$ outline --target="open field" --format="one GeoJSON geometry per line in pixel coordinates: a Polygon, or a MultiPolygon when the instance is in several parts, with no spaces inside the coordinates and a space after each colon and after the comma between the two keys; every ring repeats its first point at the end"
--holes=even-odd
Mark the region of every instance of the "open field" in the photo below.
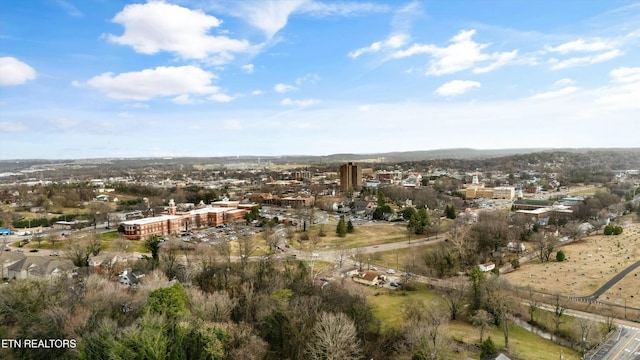
{"type": "Polygon", "coordinates": [[[428,244],[426,245],[418,246],[386,251],[377,252],[370,254],[371,262],[372,265],[377,265],[400,270],[405,269],[405,264],[410,263],[411,256],[414,255],[416,256],[415,262],[420,262],[419,255],[430,249],[434,249],[440,244],[428,244]]]}
{"type": "Polygon", "coordinates": [[[640,268],[637,268],[630,273],[600,297],[600,300],[625,306],[640,308],[640,268]]]}
{"type": "Polygon", "coordinates": [[[391,290],[383,288],[373,287],[365,287],[361,285],[356,285],[361,287],[365,290],[367,297],[367,301],[372,304],[374,314],[381,322],[382,331],[399,328],[401,324],[405,321],[403,306],[412,301],[423,301],[427,303],[434,302],[439,305],[441,300],[438,295],[428,289],[422,284],[416,284],[417,290],[413,291],[391,290]]]}
{"type": "MultiPolygon", "coordinates": [[[[334,249],[340,246],[347,248],[351,248],[390,243],[408,240],[406,227],[402,224],[398,223],[387,223],[389,224],[360,225],[355,225],[355,232],[352,234],[348,234],[343,239],[335,234],[336,225],[332,224],[323,224],[323,230],[327,236],[324,237],[317,237],[318,240],[317,249],[334,249]]],[[[315,225],[308,231],[310,238],[316,237],[320,229],[320,225],[315,225]]],[[[296,234],[297,238],[300,233],[296,234]]]]}
{"type": "MultiPolygon", "coordinates": [[[[555,360],[560,358],[561,351],[565,360],[576,359],[580,359],[580,355],[570,348],[564,347],[530,332],[516,325],[511,325],[509,332],[509,353],[523,359],[550,360],[555,360]]],[[[469,344],[476,344],[479,340],[479,330],[475,327],[465,322],[459,321],[453,321],[449,323],[448,330],[450,336],[456,340],[469,344]]],[[[490,336],[498,348],[504,348],[504,336],[502,330],[494,327],[485,331],[484,339],[490,336]]]]}
{"type": "MultiPolygon", "coordinates": [[[[424,287],[419,286],[417,291],[409,292],[383,289],[375,287],[364,287],[369,302],[373,307],[374,314],[381,322],[382,330],[386,331],[399,328],[405,320],[403,312],[403,305],[413,301],[424,301],[429,304],[433,302],[436,307],[443,306],[440,296],[424,287]]],[[[571,349],[558,345],[537,335],[533,334],[518,326],[512,325],[510,329],[510,352],[523,359],[529,359],[554,360],[558,358],[561,350],[566,359],[580,359],[579,355],[571,349]]],[[[451,321],[447,327],[448,334],[455,340],[468,344],[476,344],[480,336],[477,328],[463,321],[451,321]]],[[[485,339],[489,334],[498,347],[504,347],[504,338],[501,329],[493,328],[485,332],[485,339]]],[[[465,359],[469,356],[476,359],[479,354],[479,350],[477,354],[465,354],[455,358],[465,359]]]]}
{"type": "MultiPolygon", "coordinates": [[[[640,224],[625,224],[623,234],[616,236],[597,235],[586,237],[582,241],[561,247],[568,258],[563,262],[556,262],[555,260],[541,264],[535,258],[516,271],[502,275],[512,283],[521,286],[530,286],[535,289],[549,293],[558,293],[569,296],[588,296],[603,285],[615,275],[640,259],[640,224]]],[[[638,287],[628,286],[623,288],[622,293],[627,298],[638,291],[638,287]]],[[[631,273],[632,278],[638,278],[631,273]]],[[[614,286],[616,290],[620,287],[614,286]]]]}

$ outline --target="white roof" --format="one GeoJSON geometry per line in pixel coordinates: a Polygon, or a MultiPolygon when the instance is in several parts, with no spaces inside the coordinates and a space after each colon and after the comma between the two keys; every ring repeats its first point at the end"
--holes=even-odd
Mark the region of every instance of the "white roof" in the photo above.
{"type": "Polygon", "coordinates": [[[219,213],[229,211],[229,209],[227,208],[223,208],[207,206],[207,207],[199,209],[191,210],[190,209],[189,214],[198,214],[215,213],[219,213]]]}
{"type": "Polygon", "coordinates": [[[154,217],[139,219],[131,220],[127,221],[123,221],[122,224],[127,225],[140,225],[153,223],[163,221],[181,219],[181,217],[180,216],[170,215],[161,215],[163,216],[154,217]]]}

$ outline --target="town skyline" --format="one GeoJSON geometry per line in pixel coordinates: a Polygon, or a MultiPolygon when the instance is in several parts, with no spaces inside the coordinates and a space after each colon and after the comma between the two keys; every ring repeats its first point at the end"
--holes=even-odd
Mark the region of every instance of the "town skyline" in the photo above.
{"type": "Polygon", "coordinates": [[[640,108],[640,67],[635,59],[640,58],[640,3],[636,1],[539,3],[394,1],[348,2],[322,1],[186,1],[62,1],[6,2],[0,24],[0,160],[21,159],[260,156],[355,154],[462,148],[491,149],[637,148],[637,113],[640,108]]]}

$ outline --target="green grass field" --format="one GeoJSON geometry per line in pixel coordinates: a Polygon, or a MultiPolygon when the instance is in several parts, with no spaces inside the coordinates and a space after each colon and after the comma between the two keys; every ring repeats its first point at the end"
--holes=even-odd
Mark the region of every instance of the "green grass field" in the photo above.
{"type": "MultiPolygon", "coordinates": [[[[440,311],[444,311],[443,297],[419,284],[416,291],[401,291],[372,287],[364,287],[368,300],[373,307],[373,314],[380,320],[383,332],[399,328],[405,321],[403,310],[404,305],[412,301],[423,301],[431,304],[440,311]]],[[[580,355],[575,351],[545,339],[518,326],[512,324],[510,328],[509,345],[509,353],[524,359],[554,360],[560,358],[561,350],[565,360],[580,359],[580,355]]],[[[479,342],[479,332],[477,328],[470,324],[460,320],[450,322],[447,328],[448,333],[454,340],[472,345],[479,342]]],[[[485,340],[489,334],[498,348],[504,348],[504,338],[502,329],[495,328],[485,331],[485,340]]],[[[565,317],[563,327],[571,327],[573,323],[569,317],[565,317]]],[[[540,311],[537,315],[541,319],[546,316],[540,311]]],[[[468,354],[476,358],[480,354],[468,354]]]]}
{"type": "MultiPolygon", "coordinates": [[[[547,340],[520,327],[512,324],[509,328],[509,353],[513,354],[523,359],[550,360],[554,360],[559,359],[561,352],[565,360],[580,359],[580,354],[569,348],[561,346],[549,340],[547,340]]],[[[449,323],[448,330],[451,337],[455,340],[469,344],[477,344],[479,341],[479,330],[475,327],[463,321],[453,321],[449,323]]],[[[502,330],[494,327],[489,330],[485,330],[484,340],[490,335],[497,348],[504,348],[504,336],[502,330]]]]}

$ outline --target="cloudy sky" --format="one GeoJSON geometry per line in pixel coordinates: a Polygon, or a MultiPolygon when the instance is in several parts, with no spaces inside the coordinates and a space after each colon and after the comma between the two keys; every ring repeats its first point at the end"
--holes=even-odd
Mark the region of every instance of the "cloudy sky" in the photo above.
{"type": "Polygon", "coordinates": [[[0,15],[0,159],[172,156],[200,156],[365,153],[467,147],[482,149],[535,147],[640,147],[640,1],[455,1],[181,0],[127,2],[112,0],[3,0],[0,15]]]}

